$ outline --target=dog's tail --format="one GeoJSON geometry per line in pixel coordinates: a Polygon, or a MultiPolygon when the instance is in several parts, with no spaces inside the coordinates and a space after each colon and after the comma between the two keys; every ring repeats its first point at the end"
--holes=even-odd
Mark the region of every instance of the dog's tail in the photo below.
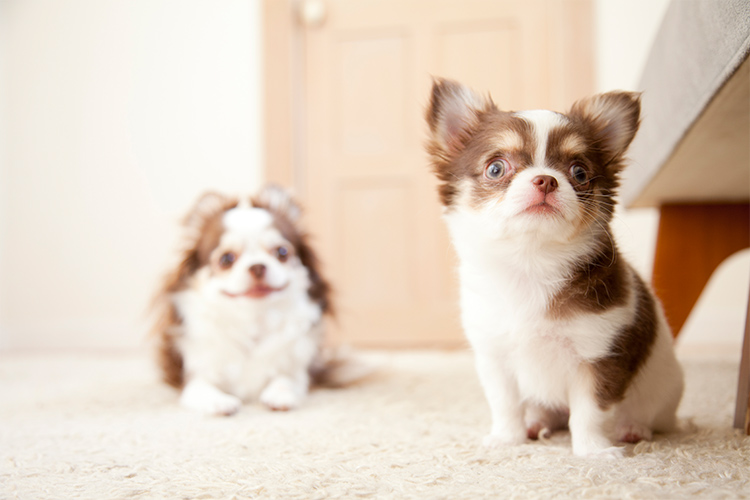
{"type": "Polygon", "coordinates": [[[319,352],[317,357],[310,368],[311,381],[314,386],[333,388],[345,387],[358,383],[371,376],[376,372],[375,364],[354,353],[351,349],[343,347],[323,347],[319,352]]]}

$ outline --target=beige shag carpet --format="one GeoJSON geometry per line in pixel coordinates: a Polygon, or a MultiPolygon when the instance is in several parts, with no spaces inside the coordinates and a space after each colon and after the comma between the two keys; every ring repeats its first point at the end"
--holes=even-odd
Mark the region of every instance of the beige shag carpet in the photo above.
{"type": "Polygon", "coordinates": [[[467,352],[402,351],[365,353],[381,366],[377,375],[353,388],[315,391],[301,410],[276,414],[250,404],[232,418],[210,418],[188,413],[177,406],[177,393],[159,383],[148,356],[62,355],[7,355],[0,357],[0,499],[259,498],[595,498],[739,498],[750,494],[750,440],[731,429],[738,363],[729,361],[685,361],[687,390],[679,412],[685,430],[628,448],[628,458],[618,461],[585,460],[571,456],[569,434],[561,433],[546,441],[486,452],[477,445],[490,426],[488,411],[467,352]]]}

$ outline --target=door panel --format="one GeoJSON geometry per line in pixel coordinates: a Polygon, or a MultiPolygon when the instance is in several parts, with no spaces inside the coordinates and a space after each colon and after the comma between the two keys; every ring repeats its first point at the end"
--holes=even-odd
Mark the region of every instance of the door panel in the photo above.
{"type": "Polygon", "coordinates": [[[340,190],[341,199],[336,204],[340,209],[340,253],[342,257],[340,284],[350,297],[347,302],[358,309],[397,307],[412,300],[414,293],[414,275],[411,270],[413,266],[411,260],[414,235],[407,230],[411,224],[395,224],[383,229],[383,221],[403,219],[413,212],[409,202],[410,186],[398,180],[394,182],[373,182],[351,183],[340,190]],[[378,233],[382,240],[376,237],[362,237],[361,233],[370,229],[378,233]]]}
{"type": "Polygon", "coordinates": [[[404,118],[404,90],[407,83],[405,61],[407,49],[404,37],[388,37],[383,38],[343,40],[337,44],[333,84],[339,87],[334,95],[338,98],[332,103],[336,108],[334,127],[337,133],[333,143],[342,159],[372,158],[384,155],[397,153],[403,150],[406,125],[404,118]],[[369,95],[363,95],[363,89],[374,90],[369,95]]]}

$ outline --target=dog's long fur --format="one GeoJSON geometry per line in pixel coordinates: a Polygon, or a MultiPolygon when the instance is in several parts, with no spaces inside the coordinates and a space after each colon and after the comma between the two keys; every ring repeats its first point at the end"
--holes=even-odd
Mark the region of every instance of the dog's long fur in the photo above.
{"type": "Polygon", "coordinates": [[[476,355],[477,370],[491,409],[493,425],[485,444],[492,446],[517,443],[569,425],[575,455],[622,456],[622,448],[612,447],[612,439],[629,442],[652,438],[652,431],[671,431],[683,388],[682,372],[673,353],[672,338],[661,307],[647,286],[620,254],[609,229],[625,153],[639,125],[640,95],[617,91],[580,100],[566,115],[549,111],[503,112],[492,101],[455,82],[436,79],[426,117],[431,132],[428,148],[435,174],[441,182],[439,192],[447,224],[458,256],[463,327],[476,355]]]}
{"type": "Polygon", "coordinates": [[[323,316],[332,312],[331,288],[320,272],[318,261],[300,224],[300,208],[284,189],[269,185],[254,198],[244,201],[214,193],[205,194],[184,219],[185,247],[178,265],[165,279],[156,300],[158,315],[155,332],[159,342],[159,359],[165,381],[181,390],[181,403],[191,409],[210,414],[231,414],[237,411],[243,401],[258,399],[271,409],[284,410],[296,407],[306,396],[311,377],[321,382],[332,372],[322,358],[323,316]]]}

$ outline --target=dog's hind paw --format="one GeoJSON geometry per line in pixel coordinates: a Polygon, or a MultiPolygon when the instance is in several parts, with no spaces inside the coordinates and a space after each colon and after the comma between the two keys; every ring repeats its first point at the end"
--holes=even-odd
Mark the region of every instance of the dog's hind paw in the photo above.
{"type": "Polygon", "coordinates": [[[617,426],[616,434],[619,442],[635,444],[643,440],[647,441],[652,439],[652,433],[650,429],[644,426],[637,424],[631,423],[617,426]]]}
{"type": "Polygon", "coordinates": [[[287,411],[296,407],[300,404],[302,397],[299,390],[290,379],[283,377],[273,380],[260,395],[260,402],[272,410],[277,411],[287,411]]]}

